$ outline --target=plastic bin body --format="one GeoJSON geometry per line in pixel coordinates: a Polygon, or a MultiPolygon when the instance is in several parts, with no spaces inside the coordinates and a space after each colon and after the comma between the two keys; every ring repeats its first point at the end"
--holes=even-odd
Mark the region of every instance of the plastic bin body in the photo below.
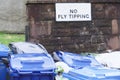
{"type": "Polygon", "coordinates": [[[32,43],[28,42],[13,42],[15,43],[10,43],[9,46],[13,54],[17,54],[30,53],[48,53],[46,49],[45,49],[43,45],[39,44],[32,43]]]}
{"type": "Polygon", "coordinates": [[[99,68],[94,68],[86,67],[82,69],[74,69],[72,70],[68,73],[64,73],[63,75],[64,77],[69,79],[70,80],[119,80],[120,78],[120,71],[115,69],[111,69],[99,68]]]}
{"type": "Polygon", "coordinates": [[[55,72],[54,74],[55,70],[55,66],[54,62],[52,58],[49,54],[45,54],[44,53],[40,54],[23,54],[11,55],[10,64],[10,68],[9,73],[11,78],[9,79],[14,80],[54,80],[55,72]]]}
{"type": "Polygon", "coordinates": [[[0,80],[6,80],[6,76],[7,72],[5,64],[0,60],[0,80]]]}
{"type": "Polygon", "coordinates": [[[0,80],[6,80],[7,74],[7,70],[8,62],[7,59],[8,61],[8,56],[10,52],[10,50],[6,45],[2,44],[0,44],[0,80]]]}
{"type": "Polygon", "coordinates": [[[91,56],[82,56],[79,54],[75,54],[67,52],[63,52],[59,51],[60,52],[56,52],[56,53],[61,60],[62,61],[69,65],[69,66],[73,68],[73,69],[68,72],[69,73],[64,73],[63,75],[64,77],[69,79],[70,80],[119,80],[120,78],[120,70],[107,68],[103,66],[95,60],[95,58],[91,56]]]}
{"type": "Polygon", "coordinates": [[[70,67],[75,68],[80,68],[88,66],[103,66],[95,60],[95,58],[89,55],[85,56],[80,56],[82,55],[68,52],[57,51],[56,53],[57,55],[61,60],[62,61],[69,65],[70,67]]]}
{"type": "Polygon", "coordinates": [[[9,80],[54,80],[53,74],[40,74],[42,75],[33,73],[31,74],[20,74],[20,75],[13,73],[11,79],[9,80]]]}
{"type": "Polygon", "coordinates": [[[10,53],[10,49],[6,46],[2,44],[0,44],[0,59],[3,58],[7,58],[9,53],[10,53]]]}

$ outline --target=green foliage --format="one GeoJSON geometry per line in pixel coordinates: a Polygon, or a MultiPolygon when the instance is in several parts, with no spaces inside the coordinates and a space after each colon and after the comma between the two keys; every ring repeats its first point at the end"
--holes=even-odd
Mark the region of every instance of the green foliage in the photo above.
{"type": "Polygon", "coordinates": [[[11,34],[0,32],[0,43],[3,44],[7,45],[12,42],[16,42],[25,41],[25,35],[23,34],[11,34]]]}
{"type": "Polygon", "coordinates": [[[64,70],[61,66],[57,66],[56,72],[59,73],[63,73],[64,71],[64,70]]]}

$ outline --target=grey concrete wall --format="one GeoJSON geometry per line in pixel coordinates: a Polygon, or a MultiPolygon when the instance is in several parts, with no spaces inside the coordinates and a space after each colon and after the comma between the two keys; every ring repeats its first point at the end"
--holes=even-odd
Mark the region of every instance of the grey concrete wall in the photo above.
{"type": "Polygon", "coordinates": [[[25,31],[25,27],[27,24],[27,18],[26,9],[26,5],[25,5],[27,1],[28,0],[0,0],[0,31],[12,32],[23,33],[25,31]]]}

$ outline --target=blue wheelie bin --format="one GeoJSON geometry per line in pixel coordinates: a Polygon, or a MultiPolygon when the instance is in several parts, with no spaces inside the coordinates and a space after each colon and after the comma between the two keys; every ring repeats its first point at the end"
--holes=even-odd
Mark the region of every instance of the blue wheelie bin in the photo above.
{"type": "Polygon", "coordinates": [[[103,66],[98,62],[97,61],[92,55],[90,55],[82,56],[82,55],[74,53],[66,52],[61,51],[57,51],[55,52],[54,52],[57,57],[58,59],[59,57],[59,60],[64,62],[68,65],[73,68],[80,68],[88,66],[103,66]]]}
{"type": "Polygon", "coordinates": [[[5,65],[2,61],[1,59],[0,61],[0,80],[6,80],[7,70],[6,66],[5,65]]]}
{"type": "Polygon", "coordinates": [[[3,58],[7,58],[10,52],[10,50],[6,45],[2,44],[0,44],[0,59],[3,58]]]}
{"type": "Polygon", "coordinates": [[[39,54],[37,53],[33,53],[35,54],[14,54],[10,56],[10,69],[9,67],[10,80],[54,80],[55,72],[54,74],[55,70],[55,65],[53,60],[51,56],[48,54],[43,53],[39,54]]]}
{"type": "Polygon", "coordinates": [[[119,80],[120,78],[120,70],[115,69],[107,68],[103,66],[95,60],[95,58],[89,55],[85,56],[80,56],[82,55],[78,54],[67,52],[66,52],[59,51],[55,52],[57,57],[62,61],[67,64],[72,68],[68,73],[63,73],[63,75],[64,77],[69,79],[70,80],[119,80]]]}
{"type": "Polygon", "coordinates": [[[55,65],[53,60],[50,54],[48,54],[47,50],[42,46],[44,45],[38,44],[37,44],[29,42],[12,42],[14,43],[10,43],[9,46],[13,54],[10,55],[10,66],[9,70],[10,78],[12,80],[54,80],[55,74],[55,65]]]}
{"type": "Polygon", "coordinates": [[[8,60],[7,62],[8,58],[8,55],[10,51],[10,49],[6,46],[2,44],[0,44],[0,80],[6,80],[7,78],[6,79],[7,75],[7,70],[8,60]]]}
{"type": "Polygon", "coordinates": [[[70,80],[119,80],[120,78],[120,71],[115,69],[108,69],[101,67],[103,68],[91,67],[84,67],[81,69],[73,69],[71,70],[67,73],[63,73],[63,75],[64,77],[69,79],[70,80]]]}

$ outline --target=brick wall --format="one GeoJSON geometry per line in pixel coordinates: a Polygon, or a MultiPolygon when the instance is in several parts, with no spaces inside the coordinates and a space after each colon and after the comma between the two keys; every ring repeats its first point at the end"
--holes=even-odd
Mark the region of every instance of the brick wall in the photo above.
{"type": "Polygon", "coordinates": [[[52,52],[56,50],[60,50],[74,52],[80,53],[81,52],[91,52],[102,51],[108,49],[119,50],[120,46],[119,45],[119,36],[120,18],[120,5],[119,0],[109,0],[109,3],[108,0],[40,0],[34,1],[36,0],[32,0],[27,3],[28,16],[29,26],[30,28],[29,33],[30,33],[28,41],[39,43],[43,44],[47,49],[50,52],[52,52]],[[92,21],[72,22],[56,22],[55,19],[55,3],[57,2],[91,2],[92,6],[92,21]]]}

